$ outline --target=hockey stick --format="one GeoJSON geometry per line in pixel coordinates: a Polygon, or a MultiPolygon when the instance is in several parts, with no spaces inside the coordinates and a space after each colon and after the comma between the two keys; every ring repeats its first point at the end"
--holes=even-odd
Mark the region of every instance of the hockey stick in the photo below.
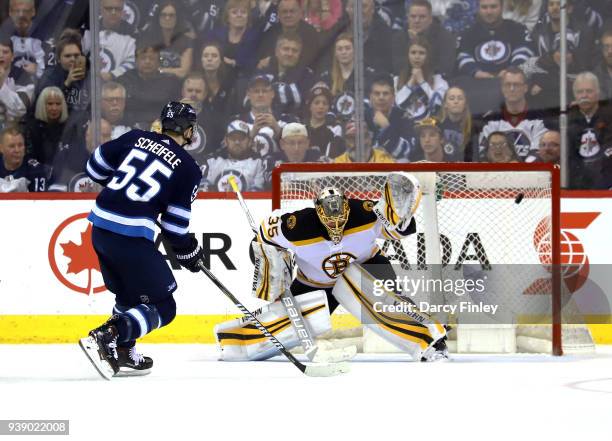
{"type": "MultiPolygon", "coordinates": [[[[322,351],[315,343],[312,332],[290,290],[285,290],[280,296],[281,302],[287,311],[288,317],[294,315],[290,322],[299,336],[298,328],[305,332],[307,339],[300,339],[305,354],[311,362],[336,363],[346,361],[355,357],[358,349],[354,346],[322,351]],[[290,311],[290,306],[294,306],[290,311]]],[[[251,229],[256,236],[258,233],[257,226],[243,197],[234,176],[230,176],[228,180],[237,197],[251,229]]],[[[292,270],[286,261],[286,268],[290,276],[292,275],[292,270]]]]}
{"type": "MultiPolygon", "coordinates": [[[[347,373],[350,369],[350,365],[345,362],[341,363],[323,364],[305,365],[295,358],[273,334],[257,319],[255,315],[248,310],[212,273],[201,261],[199,268],[238,308],[257,328],[261,333],[273,343],[280,352],[303,373],[308,376],[315,377],[325,377],[338,375],[343,373],[347,373]]],[[[167,252],[175,254],[171,247],[164,244],[167,252]]],[[[155,223],[161,230],[161,225],[157,219],[155,223]]]]}
{"type": "Polygon", "coordinates": [[[212,282],[220,289],[257,328],[264,336],[270,340],[283,355],[301,371],[306,375],[313,377],[326,377],[348,372],[350,368],[347,362],[338,363],[305,365],[296,359],[272,333],[236,298],[201,262],[200,270],[205,273],[212,282]]]}

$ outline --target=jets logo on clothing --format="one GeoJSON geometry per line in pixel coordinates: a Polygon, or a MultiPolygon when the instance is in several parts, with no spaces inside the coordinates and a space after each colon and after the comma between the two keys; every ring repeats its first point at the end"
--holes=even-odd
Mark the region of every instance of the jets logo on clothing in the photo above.
{"type": "Polygon", "coordinates": [[[335,279],[341,275],[352,261],[357,259],[355,256],[349,253],[337,253],[328,257],[324,260],[322,264],[322,268],[326,275],[332,279],[335,279]]]}
{"type": "Polygon", "coordinates": [[[506,44],[501,41],[495,40],[491,40],[481,45],[477,51],[480,59],[490,62],[503,62],[509,57],[510,53],[509,49],[506,44]]]}
{"type": "Polygon", "coordinates": [[[354,113],[355,107],[355,99],[348,93],[344,93],[338,97],[335,102],[334,106],[337,113],[344,117],[350,116],[354,113]]]}
{"type": "Polygon", "coordinates": [[[589,130],[583,134],[581,138],[580,151],[579,149],[580,155],[584,158],[591,158],[597,155],[600,151],[600,146],[595,133],[591,130],[589,130]]]}

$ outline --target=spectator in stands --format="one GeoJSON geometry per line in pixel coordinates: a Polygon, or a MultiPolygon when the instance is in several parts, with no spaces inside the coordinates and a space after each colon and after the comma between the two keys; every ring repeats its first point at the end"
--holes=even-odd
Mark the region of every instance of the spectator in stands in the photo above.
{"type": "MultiPolygon", "coordinates": [[[[473,24],[478,10],[478,0],[431,0],[432,15],[440,21],[443,27],[454,35],[459,35],[473,24]]],[[[408,11],[412,3],[410,0],[405,0],[406,10],[408,11]]]]}
{"type": "Polygon", "coordinates": [[[444,148],[445,153],[452,158],[452,161],[463,161],[468,162],[472,161],[474,151],[477,152],[478,140],[478,130],[477,125],[473,120],[466,95],[464,90],[458,87],[450,87],[446,92],[441,110],[438,118],[440,127],[445,141],[444,148]]]}
{"type": "Polygon", "coordinates": [[[265,175],[264,164],[261,158],[252,150],[248,124],[243,121],[235,120],[228,125],[225,140],[225,149],[217,156],[207,160],[203,169],[203,180],[205,184],[205,190],[212,191],[231,192],[232,188],[228,182],[229,178],[233,176],[236,180],[241,191],[263,191],[265,186],[265,175]]]}
{"type": "MultiPolygon", "coordinates": [[[[90,179],[86,172],[86,167],[89,156],[93,153],[97,146],[94,142],[93,129],[93,125],[91,121],[87,121],[84,125],[80,123],[72,127],[76,130],[70,132],[72,137],[56,155],[53,165],[53,172],[49,191],[74,192],[97,192],[101,191],[102,187],[90,179]]],[[[112,132],[111,124],[101,117],[100,122],[100,144],[111,140],[112,132]]]]}
{"type": "Polygon", "coordinates": [[[453,74],[456,55],[456,40],[454,36],[441,25],[437,18],[434,18],[432,14],[432,6],[428,0],[412,0],[407,14],[408,26],[405,32],[397,34],[394,40],[393,52],[396,63],[394,67],[395,72],[399,72],[405,68],[405,60],[404,56],[408,51],[408,47],[411,41],[418,37],[427,41],[431,49],[429,52],[430,62],[433,73],[437,73],[449,78],[453,74]]]}
{"type": "Polygon", "coordinates": [[[55,66],[47,68],[43,76],[37,86],[37,96],[45,87],[54,86],[59,88],[63,91],[70,115],[74,112],[89,112],[90,104],[90,77],[87,66],[87,61],[82,52],[81,37],[77,31],[72,30],[63,33],[57,44],[56,51],[58,62],[55,66]]]}
{"type": "Polygon", "coordinates": [[[37,99],[35,109],[34,118],[31,118],[26,122],[25,133],[24,133],[27,149],[31,157],[44,164],[52,166],[54,157],[61,147],[65,125],[68,118],[68,108],[62,91],[58,87],[51,86],[43,89],[37,99]]]}
{"type": "Polygon", "coordinates": [[[159,109],[169,101],[177,98],[180,92],[180,85],[175,76],[161,73],[159,72],[160,62],[160,51],[158,46],[152,41],[145,39],[139,39],[136,51],[136,69],[132,70],[121,76],[118,80],[125,88],[127,92],[126,117],[127,125],[147,130],[159,114],[159,109]]]}
{"type": "Polygon", "coordinates": [[[490,79],[502,75],[505,70],[511,66],[517,66],[525,62],[533,53],[529,39],[528,32],[525,26],[510,20],[502,19],[502,0],[480,0],[478,17],[474,25],[462,34],[460,38],[458,56],[458,69],[460,73],[479,79],[490,79]]]}
{"type": "Polygon", "coordinates": [[[10,75],[10,70],[0,65],[0,104],[3,108],[4,114],[3,122],[10,124],[18,122],[26,113],[32,94],[32,87],[22,86],[16,85],[14,79],[10,75]]]}
{"type": "Polygon", "coordinates": [[[389,74],[381,74],[373,80],[369,93],[369,105],[366,109],[365,116],[366,121],[373,134],[373,144],[385,149],[388,152],[396,159],[407,159],[410,148],[409,140],[411,137],[412,121],[404,116],[404,111],[395,105],[395,97],[393,79],[389,74]]]}
{"type": "MultiPolygon", "coordinates": [[[[364,39],[364,44],[363,49],[365,64],[375,70],[382,72],[393,72],[393,55],[390,49],[393,41],[393,35],[390,27],[390,23],[386,23],[375,10],[375,0],[362,0],[362,16],[363,29],[361,32],[364,39]]],[[[324,42],[321,46],[323,49],[332,48],[337,37],[341,34],[353,35],[354,0],[346,0],[345,13],[331,31],[326,35],[322,37],[324,42]]],[[[329,61],[333,58],[333,50],[328,54],[320,65],[327,70],[329,61]]]]}
{"type": "Polygon", "coordinates": [[[542,0],[504,0],[503,7],[503,18],[517,22],[524,25],[530,31],[533,29],[540,16],[540,11],[542,7],[542,0]]]}
{"type": "Polygon", "coordinates": [[[0,192],[42,192],[46,191],[49,183],[50,173],[50,168],[34,159],[26,159],[26,150],[24,137],[20,130],[13,126],[8,126],[0,132],[0,192]]]}
{"type": "Polygon", "coordinates": [[[558,165],[560,162],[560,144],[561,138],[559,132],[555,130],[548,130],[540,139],[539,148],[535,162],[553,163],[558,165]]]}
{"type": "MultiPolygon", "coordinates": [[[[365,157],[367,158],[365,162],[374,163],[392,163],[396,162],[394,159],[385,149],[373,146],[373,133],[366,127],[363,128],[363,142],[365,157]]],[[[357,156],[356,139],[356,135],[357,133],[354,121],[347,122],[344,132],[346,134],[344,135],[347,151],[333,160],[334,163],[344,163],[361,162],[357,156]]]]}
{"type": "Polygon", "coordinates": [[[306,104],[308,110],[306,116],[306,126],[310,143],[310,147],[316,147],[320,150],[324,157],[332,159],[345,152],[346,148],[341,137],[342,133],[342,129],[338,123],[334,114],[330,112],[332,97],[330,90],[325,84],[317,84],[310,91],[306,104]]]}
{"type": "Polygon", "coordinates": [[[298,34],[283,34],[278,37],[276,44],[275,54],[268,68],[259,72],[271,76],[272,85],[275,91],[275,99],[274,108],[282,113],[287,113],[300,114],[306,95],[314,83],[314,72],[309,67],[300,65],[299,62],[304,45],[298,34]]]}
{"type": "Polygon", "coordinates": [[[314,27],[304,21],[303,11],[299,0],[280,0],[278,3],[278,12],[279,22],[270,29],[264,33],[258,52],[258,68],[263,69],[270,65],[271,60],[278,37],[283,34],[297,33],[303,42],[309,42],[304,47],[302,53],[300,63],[304,66],[315,68],[319,54],[319,36],[314,27]]]}
{"type": "Polygon", "coordinates": [[[20,86],[26,88],[28,97],[28,103],[25,107],[29,107],[29,103],[32,102],[36,79],[35,75],[31,75],[26,71],[14,65],[14,59],[13,43],[10,37],[2,35],[0,37],[0,68],[8,72],[8,77],[13,79],[16,86],[20,86]]]}
{"type": "MultiPolygon", "coordinates": [[[[208,43],[202,47],[201,58],[201,63],[206,86],[206,91],[204,100],[202,104],[202,109],[198,116],[199,123],[203,125],[207,140],[207,145],[214,149],[219,148],[225,134],[224,128],[225,128],[231,112],[230,107],[230,92],[234,86],[235,79],[231,71],[228,73],[228,67],[223,61],[223,53],[220,47],[217,43],[208,43]]],[[[240,113],[239,109],[233,113],[240,113]]],[[[235,106],[241,109],[243,106],[235,106]]],[[[240,100],[244,99],[243,95],[240,100]]]]}
{"type": "Polygon", "coordinates": [[[435,117],[428,117],[419,121],[415,125],[415,129],[418,141],[418,148],[415,152],[413,158],[430,162],[453,162],[459,159],[451,152],[447,152],[445,138],[439,122],[435,117]]]}
{"type": "Polygon", "coordinates": [[[101,0],[101,30],[99,34],[100,54],[102,67],[100,76],[106,81],[114,80],[124,75],[125,73],[134,69],[136,41],[132,36],[133,32],[133,28],[122,18],[122,14],[125,4],[125,0],[101,0]]]}
{"type": "Polygon", "coordinates": [[[339,20],[342,14],[342,0],[303,0],[303,5],[305,21],[314,27],[318,31],[329,31],[339,20]]]}
{"type": "Polygon", "coordinates": [[[256,53],[258,49],[258,44],[261,38],[262,30],[260,26],[253,26],[251,23],[251,6],[249,0],[228,0],[223,11],[223,26],[219,27],[211,33],[210,40],[216,41],[219,44],[224,55],[224,63],[238,72],[243,73],[248,75],[255,67],[257,63],[256,53]]]}
{"type": "Polygon", "coordinates": [[[571,108],[568,117],[568,142],[570,177],[570,188],[586,189],[603,188],[608,188],[611,177],[609,174],[612,155],[612,113],[609,108],[601,107],[599,103],[600,95],[599,82],[596,76],[591,72],[584,72],[577,75],[573,88],[574,95],[577,105],[571,108]]]}
{"type": "MultiPolygon", "coordinates": [[[[329,87],[334,98],[333,111],[342,119],[346,121],[352,117],[354,110],[354,88],[355,84],[354,75],[354,51],[352,35],[344,33],[338,36],[334,45],[334,55],[332,61],[331,69],[322,73],[320,79],[323,82],[329,87]]],[[[364,80],[365,90],[369,89],[372,79],[375,75],[375,71],[371,68],[365,65],[364,70],[364,80]]]]}
{"type": "Polygon", "coordinates": [[[483,159],[485,162],[496,163],[516,163],[521,161],[512,145],[512,142],[504,132],[491,132],[487,138],[485,144],[485,149],[483,159]]]}
{"type": "Polygon", "coordinates": [[[165,0],[160,3],[154,20],[145,38],[157,44],[160,48],[160,72],[166,74],[173,75],[181,80],[184,78],[191,69],[193,62],[193,40],[189,35],[189,29],[188,24],[178,3],[174,0],[165,0]]]}
{"type": "Polygon", "coordinates": [[[599,80],[601,94],[600,99],[610,102],[612,99],[612,27],[603,33],[601,40],[601,60],[597,65],[594,71],[599,80]]]}
{"type": "Polygon", "coordinates": [[[111,139],[115,139],[127,132],[131,130],[131,127],[125,123],[125,113],[127,92],[125,88],[122,84],[112,81],[102,84],[101,99],[101,111],[102,117],[111,125],[112,129],[111,139]]]}
{"type": "Polygon", "coordinates": [[[281,163],[312,162],[319,162],[322,156],[320,150],[315,147],[311,147],[306,127],[302,124],[294,122],[286,124],[283,128],[280,143],[280,151],[273,153],[265,158],[267,165],[267,170],[270,174],[273,168],[281,163]]]}
{"type": "Polygon", "coordinates": [[[266,75],[255,75],[250,81],[248,85],[247,96],[250,107],[250,111],[244,113],[235,118],[242,120],[250,125],[250,132],[255,150],[264,156],[278,151],[278,146],[276,140],[280,137],[282,128],[285,122],[281,120],[281,115],[273,110],[272,105],[275,94],[270,78],[266,75]]]}
{"type": "MultiPolygon", "coordinates": [[[[575,47],[574,60],[574,64],[578,72],[583,70],[587,70],[592,68],[597,55],[596,36],[595,30],[586,23],[580,13],[574,11],[573,4],[573,0],[567,0],[566,7],[568,20],[567,29],[567,41],[575,47]]],[[[561,13],[560,0],[549,0],[547,4],[547,8],[546,12],[533,29],[532,36],[537,56],[541,57],[551,53],[558,49],[561,13]]]]}
{"type": "Polygon", "coordinates": [[[434,73],[431,57],[431,49],[427,40],[421,37],[415,37],[408,46],[404,60],[404,66],[399,76],[395,78],[396,99],[396,105],[404,111],[406,118],[416,121],[438,112],[441,106],[443,98],[448,87],[448,83],[438,74],[434,73]]]}
{"type": "MultiPolygon", "coordinates": [[[[559,114],[560,98],[560,66],[561,62],[560,43],[559,38],[555,38],[555,41],[552,50],[548,53],[537,58],[534,65],[535,69],[528,68],[526,71],[531,73],[529,80],[531,84],[530,91],[530,101],[534,109],[539,109],[547,113],[549,118],[555,117],[559,114]]],[[[577,55],[577,48],[571,40],[567,40],[566,66],[566,90],[570,90],[576,75],[579,72],[574,61],[577,55]]]]}
{"type": "Polygon", "coordinates": [[[513,67],[506,70],[501,79],[501,86],[504,102],[499,111],[485,114],[483,118],[483,127],[480,137],[480,150],[482,155],[486,148],[486,141],[492,132],[504,132],[512,142],[518,156],[521,160],[530,162],[533,158],[527,159],[536,155],[541,136],[547,131],[544,123],[545,115],[541,110],[530,108],[527,101],[528,84],[524,72],[518,68],[513,67]]]}
{"type": "Polygon", "coordinates": [[[183,148],[195,159],[198,164],[204,164],[209,156],[221,148],[221,139],[213,143],[211,141],[218,131],[224,132],[224,130],[211,124],[202,114],[202,108],[207,92],[207,85],[202,73],[196,72],[187,75],[183,81],[181,96],[181,102],[189,104],[196,110],[198,123],[194,132],[191,143],[183,148]]]}
{"type": "Polygon", "coordinates": [[[5,21],[0,28],[1,35],[10,35],[13,45],[13,63],[14,69],[12,75],[18,84],[22,84],[28,81],[32,77],[39,79],[42,77],[45,67],[45,54],[41,38],[35,34],[36,29],[33,25],[33,20],[36,14],[35,0],[9,0],[9,14],[10,20],[5,21]],[[23,74],[26,79],[21,79],[23,74]]]}

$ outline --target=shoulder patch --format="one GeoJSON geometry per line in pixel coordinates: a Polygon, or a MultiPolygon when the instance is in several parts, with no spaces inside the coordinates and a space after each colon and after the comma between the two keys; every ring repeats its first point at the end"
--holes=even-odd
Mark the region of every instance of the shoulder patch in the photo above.
{"type": "Polygon", "coordinates": [[[287,228],[291,229],[290,230],[294,229],[297,223],[297,219],[295,215],[290,215],[286,220],[287,228]]]}
{"type": "Polygon", "coordinates": [[[366,200],[367,201],[363,201],[363,208],[364,210],[369,212],[373,210],[373,206],[374,204],[372,201],[366,200]]]}

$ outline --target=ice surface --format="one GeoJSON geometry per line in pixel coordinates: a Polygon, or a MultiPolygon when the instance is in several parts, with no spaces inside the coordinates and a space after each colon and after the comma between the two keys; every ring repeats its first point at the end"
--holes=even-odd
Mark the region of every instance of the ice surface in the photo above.
{"type": "Polygon", "coordinates": [[[207,345],[141,345],[139,349],[156,360],[152,374],[146,377],[118,378],[109,382],[100,378],[78,347],[74,345],[0,345],[0,419],[70,419],[70,440],[215,440],[376,440],[541,440],[612,439],[612,348],[599,346],[597,355],[554,357],[543,355],[455,355],[453,362],[432,364],[413,363],[403,356],[358,355],[349,374],[330,378],[308,378],[283,359],[254,363],[223,363],[217,361],[215,347],[207,345]]]}

